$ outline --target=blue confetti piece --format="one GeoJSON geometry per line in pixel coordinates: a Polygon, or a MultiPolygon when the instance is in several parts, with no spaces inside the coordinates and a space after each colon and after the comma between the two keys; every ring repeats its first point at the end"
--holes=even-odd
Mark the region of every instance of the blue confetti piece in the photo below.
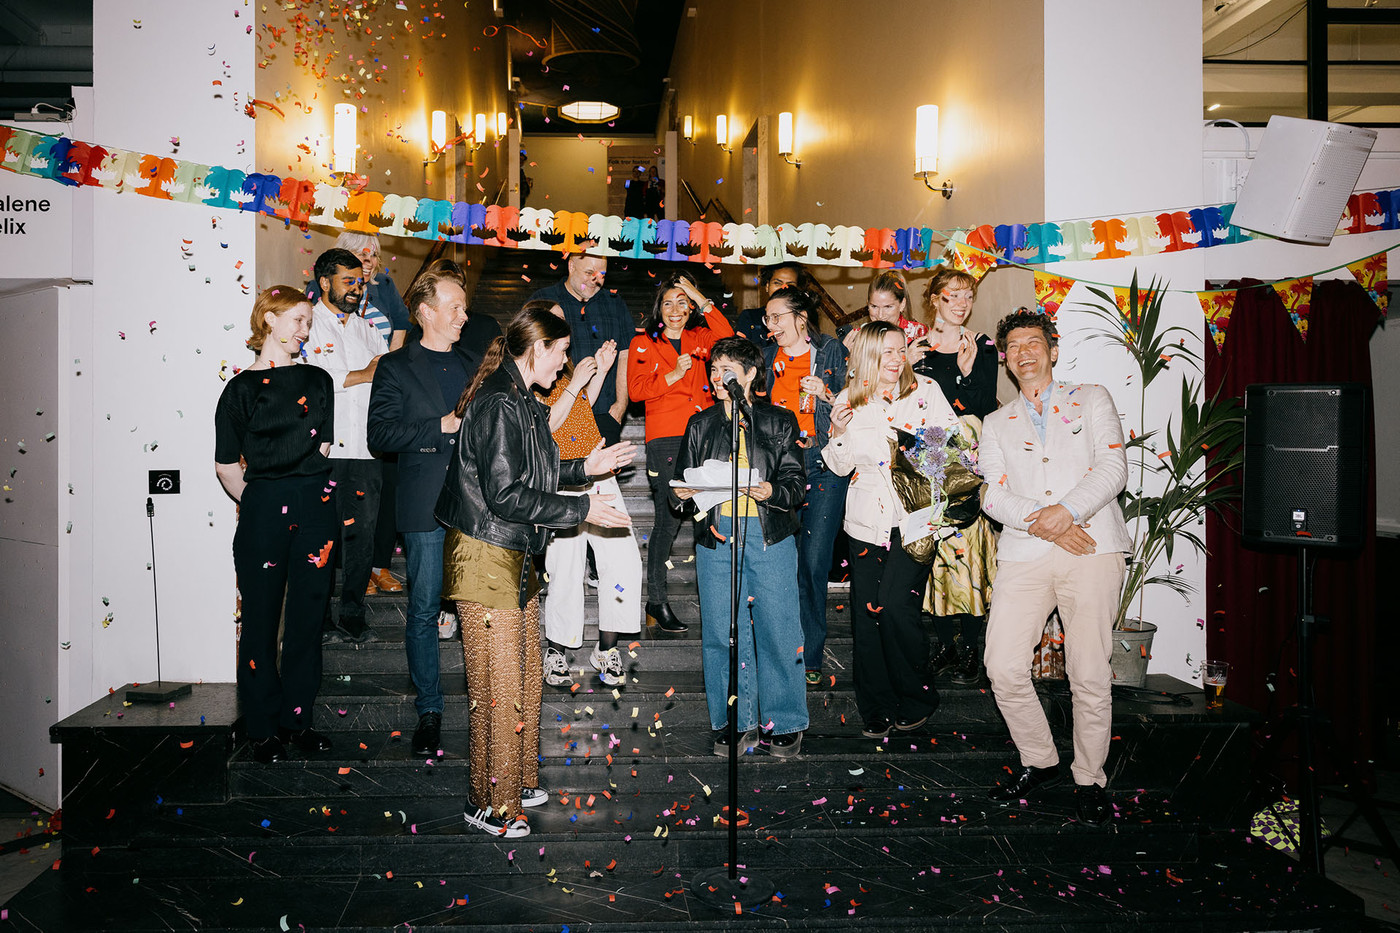
{"type": "Polygon", "coordinates": [[[571,814],[569,819],[571,823],[576,823],[578,818],[576,814],[571,814]]]}
{"type": "Polygon", "coordinates": [[[269,828],[271,824],[269,819],[263,819],[260,825],[264,828],[269,828]]]}

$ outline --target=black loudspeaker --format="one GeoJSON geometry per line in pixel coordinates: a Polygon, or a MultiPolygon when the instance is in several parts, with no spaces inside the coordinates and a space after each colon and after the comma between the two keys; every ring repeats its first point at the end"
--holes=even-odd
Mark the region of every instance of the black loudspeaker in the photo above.
{"type": "Polygon", "coordinates": [[[1247,386],[1245,397],[1245,441],[1243,471],[1243,541],[1248,545],[1290,545],[1296,547],[1343,549],[1360,548],[1367,525],[1364,512],[1366,500],[1368,387],[1355,383],[1325,384],[1259,384],[1247,386]]]}

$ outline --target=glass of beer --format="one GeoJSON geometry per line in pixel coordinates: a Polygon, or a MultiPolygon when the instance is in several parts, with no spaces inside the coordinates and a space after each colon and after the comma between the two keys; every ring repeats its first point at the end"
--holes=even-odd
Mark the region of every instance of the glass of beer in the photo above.
{"type": "Polygon", "coordinates": [[[1203,679],[1207,709],[1220,709],[1223,705],[1223,693],[1227,680],[1230,665],[1226,662],[1213,660],[1206,660],[1203,664],[1203,679]]]}

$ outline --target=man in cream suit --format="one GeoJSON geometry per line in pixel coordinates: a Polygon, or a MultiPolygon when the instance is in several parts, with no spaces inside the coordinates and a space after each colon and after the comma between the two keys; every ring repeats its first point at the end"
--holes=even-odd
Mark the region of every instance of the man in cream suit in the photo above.
{"type": "Polygon", "coordinates": [[[1059,355],[1053,321],[1047,316],[1021,310],[1000,321],[996,342],[1021,393],[986,419],[980,441],[980,463],[988,485],[983,509],[1004,525],[998,548],[998,569],[986,636],[985,664],[995,697],[1021,758],[1022,768],[989,792],[994,801],[1017,800],[1061,776],[1058,754],[1030,675],[1033,654],[1050,611],[1058,605],[1065,632],[1066,669],[1073,697],[1073,775],[1080,822],[1099,824],[1109,815],[1104,769],[1111,734],[1111,634],[1131,543],[1117,499],[1128,476],[1121,424],[1113,399],[1103,387],[1056,382],[1051,370],[1059,355]]]}

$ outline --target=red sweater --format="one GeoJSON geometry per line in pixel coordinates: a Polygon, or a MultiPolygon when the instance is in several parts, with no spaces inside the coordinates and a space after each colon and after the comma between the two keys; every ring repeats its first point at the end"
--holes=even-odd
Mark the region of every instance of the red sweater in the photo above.
{"type": "Polygon", "coordinates": [[[679,354],[664,334],[654,339],[648,334],[638,334],[630,343],[627,376],[630,400],[644,402],[646,409],[646,440],[682,436],[691,415],[710,406],[714,400],[709,381],[709,351],[719,339],[735,334],[730,324],[714,305],[709,305],[705,315],[706,326],[683,330],[680,349],[693,357],[692,367],[673,385],[667,385],[666,376],[676,368],[679,354]]]}

